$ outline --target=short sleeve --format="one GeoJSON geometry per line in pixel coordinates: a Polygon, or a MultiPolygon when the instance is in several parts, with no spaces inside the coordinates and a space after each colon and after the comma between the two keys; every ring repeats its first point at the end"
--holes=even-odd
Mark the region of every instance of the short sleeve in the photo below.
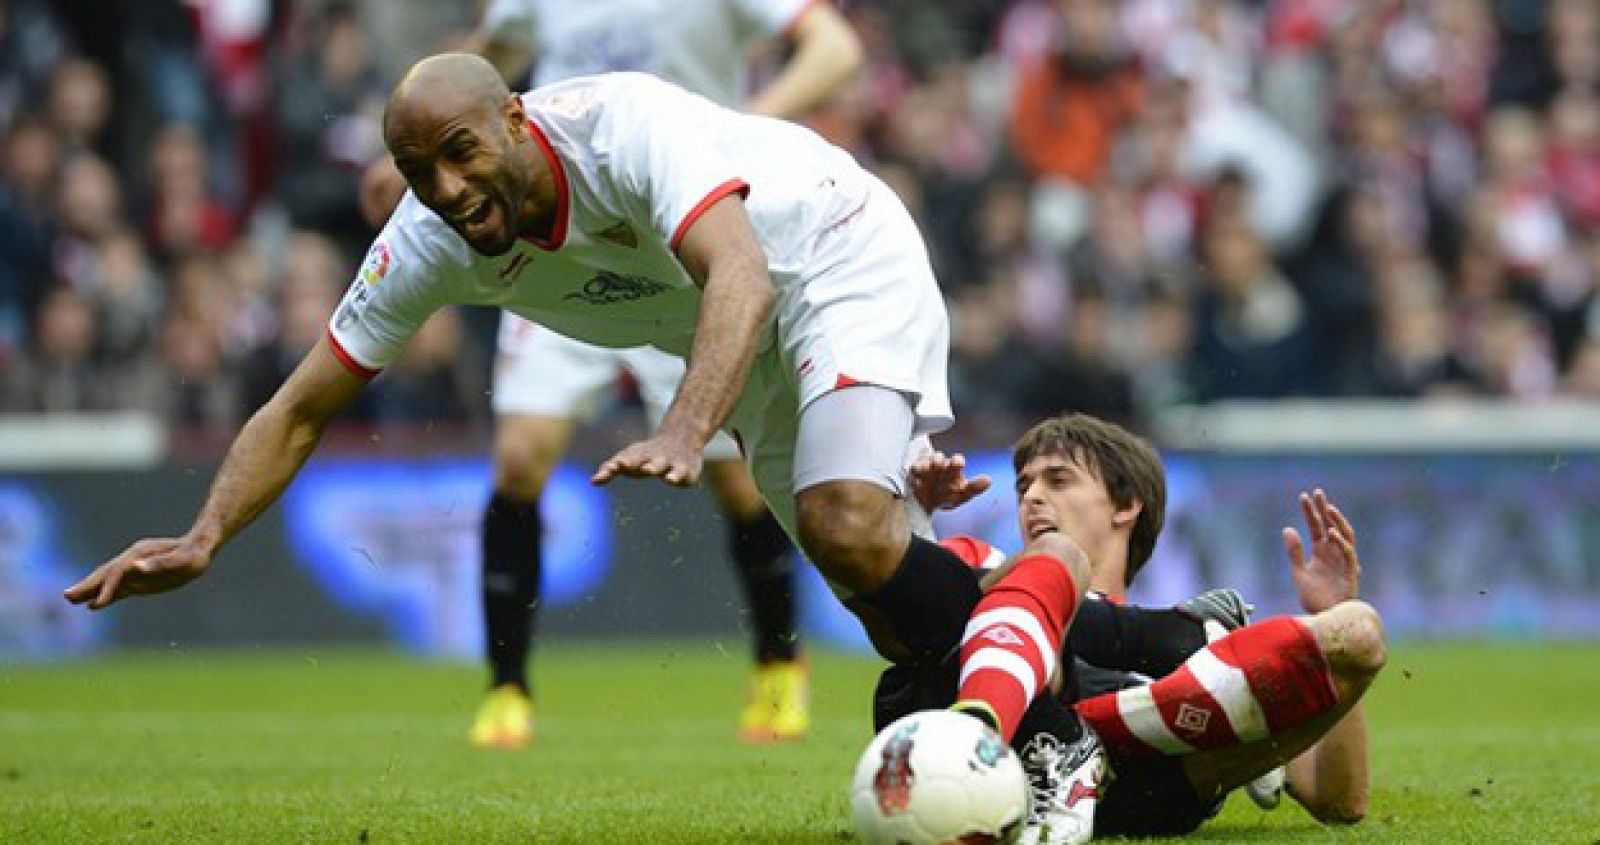
{"type": "Polygon", "coordinates": [[[676,252],[690,226],[715,202],[731,194],[747,196],[751,187],[734,165],[719,153],[705,121],[695,119],[718,106],[667,84],[652,79],[612,102],[609,128],[612,165],[620,185],[648,216],[650,225],[676,252]]]}
{"type": "Polygon", "coordinates": [[[415,204],[409,193],[401,208],[370,247],[352,283],[331,318],[328,331],[334,353],[351,373],[370,379],[398,356],[399,352],[431,314],[446,303],[450,276],[445,263],[431,259],[424,240],[404,225],[406,203],[415,204]]]}
{"type": "Polygon", "coordinates": [[[775,37],[788,34],[806,11],[816,4],[828,0],[730,0],[737,12],[752,30],[766,37],[775,37]]]}

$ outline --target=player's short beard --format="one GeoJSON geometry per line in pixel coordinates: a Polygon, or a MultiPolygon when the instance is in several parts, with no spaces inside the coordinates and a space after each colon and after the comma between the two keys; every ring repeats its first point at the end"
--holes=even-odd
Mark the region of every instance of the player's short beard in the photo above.
{"type": "Polygon", "coordinates": [[[521,227],[518,211],[519,204],[513,201],[511,188],[519,187],[521,179],[512,164],[514,157],[504,156],[487,197],[488,201],[498,207],[502,217],[500,236],[490,245],[472,244],[474,250],[491,257],[502,255],[511,250],[515,244],[521,227]]]}

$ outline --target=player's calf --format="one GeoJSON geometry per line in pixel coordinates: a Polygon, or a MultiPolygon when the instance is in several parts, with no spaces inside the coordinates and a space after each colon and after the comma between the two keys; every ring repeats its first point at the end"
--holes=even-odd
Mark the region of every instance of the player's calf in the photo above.
{"type": "Polygon", "coordinates": [[[958,644],[968,617],[982,595],[976,578],[958,556],[934,543],[911,536],[902,504],[885,488],[869,482],[840,480],[815,484],[796,495],[796,517],[800,545],[826,578],[855,594],[845,602],[862,620],[880,653],[894,661],[940,659],[958,644]]]}
{"type": "Polygon", "coordinates": [[[1333,710],[1341,699],[1334,676],[1311,625],[1295,618],[1281,617],[1235,631],[1200,650],[1177,671],[1149,685],[1100,696],[1078,703],[1079,710],[1105,741],[1115,758],[1136,759],[1165,754],[1188,754],[1202,750],[1226,748],[1267,739],[1333,710]]]}
{"type": "Polygon", "coordinates": [[[995,729],[1009,741],[1033,698],[1051,688],[1064,636],[1080,601],[1089,570],[1088,559],[1073,541],[1053,532],[1031,542],[1025,552],[993,574],[999,577],[979,602],[965,628],[960,645],[960,675],[956,706],[983,709],[993,718],[995,729]]]}

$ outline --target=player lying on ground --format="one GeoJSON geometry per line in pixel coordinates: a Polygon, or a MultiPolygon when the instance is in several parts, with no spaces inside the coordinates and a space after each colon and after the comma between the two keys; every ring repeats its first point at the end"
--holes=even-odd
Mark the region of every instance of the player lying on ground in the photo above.
{"type": "MultiPolygon", "coordinates": [[[[1278,618],[1241,628],[1210,643],[1154,682],[1146,683],[1126,665],[1099,666],[1093,674],[1063,666],[1059,694],[1072,702],[1106,745],[1113,777],[1095,812],[1097,834],[1154,835],[1189,832],[1216,813],[1225,794],[1287,761],[1289,793],[1320,821],[1358,822],[1366,812],[1368,793],[1367,740],[1360,698],[1386,660],[1382,629],[1376,611],[1358,599],[1359,569],[1352,526],[1339,510],[1318,490],[1300,498],[1311,545],[1294,528],[1283,529],[1293,581],[1307,616],[1278,618]]],[[[1147,560],[1161,526],[1165,475],[1153,449],[1118,427],[1079,414],[1042,422],[1022,438],[1015,451],[1020,528],[1030,544],[1059,530],[1077,540],[1093,562],[1090,590],[1120,601],[1128,579],[1147,560]]],[[[949,660],[919,667],[895,667],[880,684],[877,720],[880,726],[905,713],[959,701],[967,695],[968,671],[949,660]]],[[[976,615],[961,649],[1008,650],[1018,658],[1006,662],[1013,687],[1024,696],[1041,687],[1049,652],[1004,627],[1002,617],[986,627],[976,615]]],[[[961,460],[936,454],[919,462],[912,472],[913,487],[928,508],[959,506],[988,487],[988,479],[964,479],[961,460]]],[[[1100,599],[1085,600],[1066,644],[1095,640],[1079,653],[1129,663],[1129,655],[1116,656],[1114,615],[1138,612],[1100,599]]],[[[991,586],[983,604],[1019,604],[995,593],[1027,588],[1026,553],[983,577],[991,586]]],[[[998,557],[988,545],[968,537],[945,542],[978,569],[998,557]]],[[[1133,661],[1143,670],[1159,669],[1171,655],[1133,661]]],[[[1030,741],[1024,728],[1020,745],[1026,758],[1030,741]]]]}

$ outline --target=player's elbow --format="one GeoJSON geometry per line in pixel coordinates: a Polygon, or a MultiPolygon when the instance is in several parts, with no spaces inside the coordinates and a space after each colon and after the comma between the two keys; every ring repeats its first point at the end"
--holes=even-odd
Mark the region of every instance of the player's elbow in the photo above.
{"type": "Polygon", "coordinates": [[[777,292],[767,271],[767,263],[764,255],[758,250],[744,257],[737,276],[746,281],[740,286],[741,295],[758,314],[764,320],[769,317],[776,306],[777,292]]]}
{"type": "Polygon", "coordinates": [[[832,78],[842,84],[856,77],[864,63],[865,51],[855,31],[843,16],[828,6],[819,4],[807,12],[795,34],[801,50],[810,49],[827,60],[822,63],[832,71],[832,78]]]}
{"type": "Polygon", "coordinates": [[[1337,826],[1355,825],[1363,821],[1367,815],[1369,802],[1369,791],[1364,777],[1357,780],[1330,780],[1317,777],[1314,768],[1296,771],[1291,763],[1290,779],[1287,785],[1289,793],[1313,819],[1324,825],[1337,826]]]}
{"type": "Polygon", "coordinates": [[[1363,792],[1358,794],[1327,799],[1322,801],[1306,803],[1306,809],[1317,821],[1325,825],[1348,826],[1358,824],[1364,820],[1368,811],[1368,796],[1363,792]]]}
{"type": "Polygon", "coordinates": [[[865,55],[860,41],[846,23],[841,22],[837,33],[830,45],[830,54],[833,66],[836,70],[836,78],[841,80],[841,85],[854,79],[863,67],[865,55]]]}

